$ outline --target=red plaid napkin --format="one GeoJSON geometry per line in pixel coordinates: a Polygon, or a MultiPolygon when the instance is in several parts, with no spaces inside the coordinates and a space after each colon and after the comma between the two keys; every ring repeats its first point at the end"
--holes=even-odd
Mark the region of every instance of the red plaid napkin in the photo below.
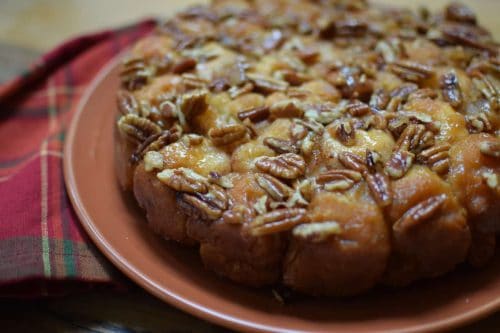
{"type": "Polygon", "coordinates": [[[25,74],[6,84],[0,86],[0,295],[17,295],[35,296],[58,293],[95,284],[111,284],[121,277],[96,249],[84,232],[71,206],[64,184],[62,166],[62,151],[65,133],[80,97],[97,72],[112,58],[136,40],[151,30],[155,24],[151,19],[130,27],[105,31],[76,38],[65,43],[41,58],[39,62],[25,74]]]}

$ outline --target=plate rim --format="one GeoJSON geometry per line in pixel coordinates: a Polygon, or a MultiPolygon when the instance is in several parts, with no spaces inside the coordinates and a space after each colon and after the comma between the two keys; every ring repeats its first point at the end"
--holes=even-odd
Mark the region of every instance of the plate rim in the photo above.
{"type": "MultiPolygon", "coordinates": [[[[129,49],[126,49],[115,56],[102,66],[85,89],[78,102],[66,133],[63,151],[63,174],[67,192],[80,224],[101,253],[122,273],[146,291],[165,302],[187,313],[207,321],[232,329],[256,332],[282,332],[283,328],[268,325],[237,318],[209,308],[197,302],[178,295],[175,291],[161,286],[147,278],[143,273],[134,267],[115,249],[107,241],[90,217],[85,207],[82,203],[81,197],[76,184],[72,152],[79,121],[86,105],[99,84],[112,72],[129,49]]],[[[500,295],[497,299],[471,310],[436,321],[419,325],[415,325],[404,329],[393,329],[383,332],[401,332],[412,333],[454,329],[486,317],[500,310],[500,295]]],[[[301,330],[291,331],[287,328],[287,332],[305,332],[301,330]]]]}

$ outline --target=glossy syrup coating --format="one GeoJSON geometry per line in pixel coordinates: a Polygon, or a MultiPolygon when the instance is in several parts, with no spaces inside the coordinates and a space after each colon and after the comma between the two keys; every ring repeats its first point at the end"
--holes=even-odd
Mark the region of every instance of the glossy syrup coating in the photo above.
{"type": "Polygon", "coordinates": [[[480,267],[492,259],[500,226],[500,115],[498,46],[490,35],[458,3],[446,7],[443,12],[434,14],[370,5],[365,1],[326,0],[322,1],[292,0],[255,1],[213,0],[210,5],[189,8],[158,26],[157,30],[137,43],[122,65],[115,139],[115,158],[119,182],[125,190],[132,190],[153,231],[167,239],[198,247],[205,267],[238,283],[256,287],[283,284],[302,293],[314,295],[345,296],[363,293],[379,284],[403,286],[418,280],[444,275],[463,262],[480,267]]]}

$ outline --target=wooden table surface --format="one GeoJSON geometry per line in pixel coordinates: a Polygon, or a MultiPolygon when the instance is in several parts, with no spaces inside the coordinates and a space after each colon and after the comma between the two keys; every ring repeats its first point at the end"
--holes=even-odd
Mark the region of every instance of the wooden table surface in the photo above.
{"type": "MultiPolygon", "coordinates": [[[[166,332],[230,332],[225,329],[200,320],[178,310],[156,299],[137,287],[132,287],[131,291],[124,293],[102,290],[56,298],[33,300],[0,299],[0,332],[166,332]]],[[[120,24],[125,24],[146,16],[166,16],[178,9],[191,3],[202,3],[207,1],[193,0],[149,0],[145,1],[129,0],[26,0],[18,1],[0,0],[0,83],[20,72],[40,54],[73,35],[120,24]]],[[[495,34],[496,39],[500,40],[500,21],[497,17],[500,7],[500,0],[465,0],[480,16],[480,22],[495,34]]],[[[486,332],[500,332],[500,312],[487,318],[454,331],[459,333],[486,332]]],[[[411,2],[412,8],[424,4],[432,9],[441,9],[447,0],[422,0],[411,2]]],[[[385,3],[404,3],[399,0],[376,0],[385,3]]]]}

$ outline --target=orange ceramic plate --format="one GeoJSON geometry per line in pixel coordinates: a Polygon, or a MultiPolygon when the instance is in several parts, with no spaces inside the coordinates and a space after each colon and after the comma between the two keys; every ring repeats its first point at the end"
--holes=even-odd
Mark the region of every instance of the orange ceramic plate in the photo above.
{"type": "Polygon", "coordinates": [[[422,282],[401,290],[379,289],[365,296],[342,300],[308,299],[287,305],[280,305],[271,295],[270,291],[249,289],[231,283],[204,269],[195,250],[181,248],[156,236],[146,227],[143,216],[132,199],[120,191],[115,175],[113,155],[114,146],[112,133],[115,120],[115,93],[119,84],[116,60],[102,70],[83,98],[66,139],[64,167],[66,183],[75,209],[85,229],[102,252],[122,271],[137,283],[156,296],[185,311],[215,323],[239,330],[271,332],[285,331],[300,332],[376,332],[415,332],[448,329],[479,318],[500,309],[500,261],[497,256],[485,270],[474,271],[463,268],[440,279],[422,282]]]}

